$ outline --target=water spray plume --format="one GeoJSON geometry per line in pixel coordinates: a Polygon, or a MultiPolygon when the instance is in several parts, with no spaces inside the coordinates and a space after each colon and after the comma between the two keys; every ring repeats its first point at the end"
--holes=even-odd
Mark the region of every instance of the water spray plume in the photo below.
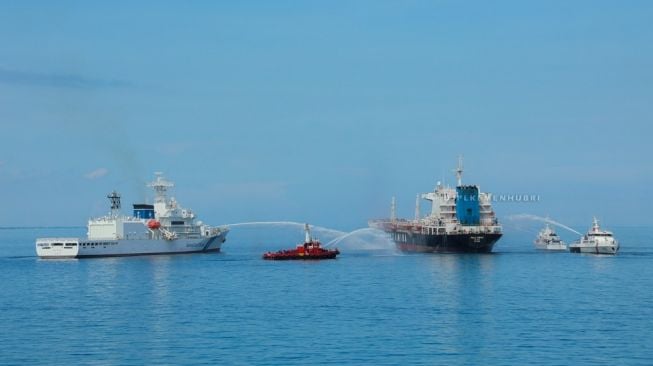
{"type": "MultiPolygon", "coordinates": [[[[337,244],[345,244],[350,247],[357,249],[372,250],[389,250],[396,251],[396,247],[385,232],[372,228],[363,228],[348,232],[317,226],[311,225],[311,230],[336,237],[323,246],[326,247],[333,246],[337,244]]],[[[276,226],[292,226],[304,229],[304,223],[289,221],[272,221],[264,222],[244,222],[225,225],[229,228],[243,226],[261,226],[265,225],[276,226]]]]}
{"type": "MultiPolygon", "coordinates": [[[[288,221],[271,221],[269,222],[248,222],[229,224],[224,226],[230,227],[247,226],[260,226],[264,225],[279,226],[295,226],[299,227],[303,230],[305,223],[296,222],[288,221]]],[[[319,226],[310,225],[312,230],[328,233],[339,237],[347,233],[342,231],[327,228],[319,226]]]]}
{"type": "Polygon", "coordinates": [[[337,237],[326,244],[325,247],[336,246],[334,245],[345,243],[350,246],[360,249],[377,250],[390,250],[394,252],[396,251],[396,246],[385,232],[379,230],[374,228],[361,228],[337,237]]]}
{"type": "Polygon", "coordinates": [[[509,220],[528,220],[544,222],[564,229],[572,232],[579,235],[583,235],[581,233],[563,224],[545,217],[529,214],[518,214],[516,215],[507,216],[509,220]]]}

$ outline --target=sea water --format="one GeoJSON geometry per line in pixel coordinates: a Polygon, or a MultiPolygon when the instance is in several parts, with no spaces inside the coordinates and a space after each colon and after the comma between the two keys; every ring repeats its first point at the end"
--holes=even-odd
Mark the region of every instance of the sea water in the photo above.
{"type": "MultiPolygon", "coordinates": [[[[313,262],[286,262],[262,261],[264,251],[291,247],[304,238],[300,228],[250,227],[232,228],[222,253],[71,260],[40,260],[34,256],[34,239],[43,236],[82,236],[86,228],[0,229],[0,365],[59,364],[141,365],[146,364],[224,364],[294,365],[345,364],[400,365],[465,364],[596,365],[653,364],[653,228],[612,228],[623,246],[617,256],[535,252],[532,243],[534,233],[507,230],[492,254],[432,254],[406,255],[380,246],[347,245],[348,238],[337,243],[342,253],[336,260],[313,262]]],[[[325,243],[337,238],[333,236],[321,238],[325,243]]]]}

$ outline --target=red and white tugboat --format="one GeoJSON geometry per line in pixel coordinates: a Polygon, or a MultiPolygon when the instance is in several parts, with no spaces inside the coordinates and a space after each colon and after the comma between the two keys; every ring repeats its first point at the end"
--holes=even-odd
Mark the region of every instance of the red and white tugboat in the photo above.
{"type": "Polygon", "coordinates": [[[305,242],[297,245],[296,249],[280,250],[276,252],[268,252],[263,255],[263,259],[268,260],[310,260],[331,259],[335,259],[338,254],[340,254],[339,249],[325,249],[321,247],[320,241],[311,237],[310,229],[308,223],[305,226],[305,242]]]}

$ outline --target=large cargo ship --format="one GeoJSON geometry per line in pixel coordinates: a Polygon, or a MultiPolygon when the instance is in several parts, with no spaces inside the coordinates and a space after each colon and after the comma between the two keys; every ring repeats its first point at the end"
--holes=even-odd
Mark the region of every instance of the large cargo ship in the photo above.
{"type": "Polygon", "coordinates": [[[396,218],[396,201],[392,198],[391,215],[390,219],[371,220],[368,226],[388,232],[399,249],[404,251],[419,252],[485,253],[491,252],[494,245],[502,236],[502,228],[499,224],[491,205],[491,194],[480,192],[478,185],[462,185],[462,179],[463,168],[461,156],[456,171],[457,185],[454,189],[438,182],[433,192],[422,194],[421,198],[431,202],[432,206],[430,215],[420,218],[420,195],[416,200],[415,220],[400,219],[396,218]]]}
{"type": "Polygon", "coordinates": [[[133,216],[120,215],[121,196],[115,191],[107,196],[111,203],[111,212],[103,217],[89,219],[87,238],[40,238],[36,240],[36,252],[40,258],[71,258],[168,254],[174,254],[204,252],[218,252],[226,239],[228,227],[211,227],[199,221],[195,221],[196,217],[192,211],[181,207],[174,198],[167,198],[167,190],[174,186],[172,182],[165,180],[161,173],[157,173],[156,180],[148,185],[155,191],[154,204],[133,204],[133,216]]]}

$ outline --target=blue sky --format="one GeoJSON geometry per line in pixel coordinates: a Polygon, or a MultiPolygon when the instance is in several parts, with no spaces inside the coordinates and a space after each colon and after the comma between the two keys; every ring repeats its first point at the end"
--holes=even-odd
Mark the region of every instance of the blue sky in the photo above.
{"type": "Polygon", "coordinates": [[[497,194],[539,194],[538,203],[496,203],[499,218],[521,213],[549,216],[584,229],[595,214],[608,225],[649,225],[652,176],[651,141],[653,134],[653,2],[577,1],[520,2],[397,1],[243,2],[152,3],[34,2],[0,3],[0,200],[0,225],[83,225],[88,216],[103,214],[107,208],[106,192],[121,190],[125,204],[144,200],[144,185],[155,171],[164,171],[177,185],[175,196],[211,224],[267,220],[296,220],[345,229],[363,227],[369,218],[387,215],[390,197],[397,195],[399,214],[412,217],[415,193],[430,191],[443,176],[451,183],[457,155],[465,155],[465,181],[497,194]]]}

